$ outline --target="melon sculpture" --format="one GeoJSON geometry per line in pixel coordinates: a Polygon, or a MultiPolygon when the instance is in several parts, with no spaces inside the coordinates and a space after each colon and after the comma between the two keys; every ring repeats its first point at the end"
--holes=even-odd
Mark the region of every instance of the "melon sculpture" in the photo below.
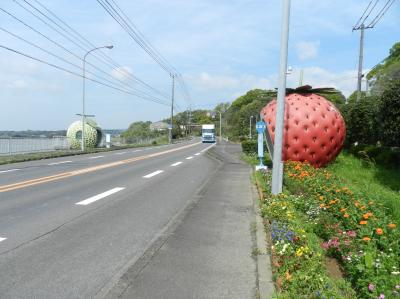
{"type": "MultiPolygon", "coordinates": [[[[334,160],[342,149],[346,133],[345,123],[343,118],[338,110],[332,103],[322,96],[315,93],[333,92],[335,89],[312,89],[311,86],[303,86],[296,89],[288,89],[285,101],[284,128],[282,155],[282,160],[303,161],[307,161],[315,167],[321,167],[334,160]]],[[[269,133],[274,141],[276,109],[277,104],[275,99],[262,109],[261,114],[267,125],[269,133]]]]}
{"type": "MultiPolygon", "coordinates": [[[[94,120],[90,119],[86,119],[85,124],[85,148],[93,148],[99,145],[101,141],[102,137],[102,133],[101,129],[94,120]]],[[[82,121],[76,121],[70,125],[67,131],[67,137],[69,141],[71,149],[80,149],[81,145],[82,133],[82,121]]]]}

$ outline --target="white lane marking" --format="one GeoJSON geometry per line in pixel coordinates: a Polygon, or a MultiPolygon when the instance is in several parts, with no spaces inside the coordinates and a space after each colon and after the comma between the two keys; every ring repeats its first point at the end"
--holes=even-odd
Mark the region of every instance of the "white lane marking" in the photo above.
{"type": "Polygon", "coordinates": [[[197,156],[201,154],[202,153],[196,153],[195,156],[197,156]]]}
{"type": "Polygon", "coordinates": [[[158,170],[154,172],[147,175],[143,176],[143,178],[150,178],[159,174],[165,171],[162,170],[158,170]]]}
{"type": "Polygon", "coordinates": [[[171,165],[172,166],[174,167],[179,165],[183,163],[184,162],[177,162],[171,165]]]}
{"type": "Polygon", "coordinates": [[[89,159],[95,159],[102,158],[105,156],[96,156],[92,157],[87,158],[89,159]]]}
{"type": "Polygon", "coordinates": [[[88,205],[94,202],[116,193],[125,189],[125,187],[118,187],[110,190],[97,195],[89,198],[85,200],[75,203],[77,205],[88,205]]]}
{"type": "Polygon", "coordinates": [[[7,238],[0,237],[0,242],[1,242],[7,239],[7,238]]]}
{"type": "Polygon", "coordinates": [[[190,156],[186,158],[188,160],[193,159],[193,156],[190,156]]]}
{"type": "Polygon", "coordinates": [[[21,169],[10,169],[8,170],[0,171],[0,173],[4,173],[17,171],[21,169]]]}
{"type": "Polygon", "coordinates": [[[206,151],[212,147],[216,145],[214,142],[214,144],[200,151],[202,152],[206,151]]]}
{"type": "Polygon", "coordinates": [[[128,153],[126,152],[118,152],[120,153],[115,153],[115,155],[122,155],[128,153]]]}
{"type": "Polygon", "coordinates": [[[72,161],[60,161],[62,162],[58,162],[47,164],[48,166],[57,165],[61,164],[72,163],[72,161]]]}
{"type": "Polygon", "coordinates": [[[140,149],[138,150],[131,151],[131,153],[139,152],[143,150],[140,149]]]}

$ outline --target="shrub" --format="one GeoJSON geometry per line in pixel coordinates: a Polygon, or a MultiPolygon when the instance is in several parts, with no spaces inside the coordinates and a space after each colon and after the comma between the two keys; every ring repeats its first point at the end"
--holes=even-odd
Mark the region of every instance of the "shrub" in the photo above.
{"type": "Polygon", "coordinates": [[[241,143],[243,153],[248,154],[257,154],[258,148],[257,141],[253,140],[243,140],[241,143]]]}

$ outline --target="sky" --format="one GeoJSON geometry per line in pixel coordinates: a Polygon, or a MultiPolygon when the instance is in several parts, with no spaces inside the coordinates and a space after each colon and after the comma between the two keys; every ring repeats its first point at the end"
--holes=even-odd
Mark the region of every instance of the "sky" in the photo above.
{"type": "MultiPolygon", "coordinates": [[[[258,88],[268,89],[276,87],[278,79],[282,1],[274,0],[146,0],[114,0],[151,44],[179,71],[186,83],[191,96],[191,102],[186,101],[178,85],[176,91],[176,101],[179,113],[190,106],[194,109],[211,109],[221,102],[231,102],[251,89],[258,88]]],[[[80,74],[83,57],[88,49],[65,38],[17,4],[30,8],[27,3],[37,6],[38,1],[96,46],[113,45],[113,49],[100,50],[118,64],[118,69],[102,63],[94,52],[87,57],[88,79],[98,75],[115,85],[142,88],[139,84],[130,82],[123,73],[132,74],[162,93],[165,97],[151,90],[145,91],[163,100],[165,104],[154,103],[86,80],[86,114],[95,114],[95,119],[102,128],[113,129],[125,129],[134,121],[146,120],[155,121],[169,117],[170,111],[171,77],[144,52],[100,5],[96,0],[1,0],[0,7],[47,37],[42,36],[0,10],[0,45],[5,46],[80,74]],[[20,40],[16,36],[23,38],[32,44],[20,40]],[[42,47],[46,53],[31,44],[42,47]]],[[[294,0],[291,9],[288,65],[293,69],[287,78],[289,87],[298,87],[301,70],[304,74],[303,83],[318,87],[337,87],[347,96],[355,90],[356,84],[360,31],[352,32],[352,27],[360,17],[370,0],[294,0]]],[[[82,78],[0,48],[0,130],[63,130],[79,117],[75,115],[82,112],[82,78]]],[[[391,46],[399,40],[400,16],[400,2],[396,1],[387,13],[373,29],[365,30],[364,72],[386,57],[391,46]]]]}

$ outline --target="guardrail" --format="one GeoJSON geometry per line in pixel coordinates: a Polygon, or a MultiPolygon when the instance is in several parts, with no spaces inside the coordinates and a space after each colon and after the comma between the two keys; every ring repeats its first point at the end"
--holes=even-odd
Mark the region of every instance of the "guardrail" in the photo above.
{"type": "Polygon", "coordinates": [[[70,150],[70,145],[68,139],[64,136],[59,136],[51,138],[35,138],[13,137],[7,137],[9,138],[0,137],[0,155],[10,155],[32,153],[37,152],[41,152],[61,150],[70,150]]]}

